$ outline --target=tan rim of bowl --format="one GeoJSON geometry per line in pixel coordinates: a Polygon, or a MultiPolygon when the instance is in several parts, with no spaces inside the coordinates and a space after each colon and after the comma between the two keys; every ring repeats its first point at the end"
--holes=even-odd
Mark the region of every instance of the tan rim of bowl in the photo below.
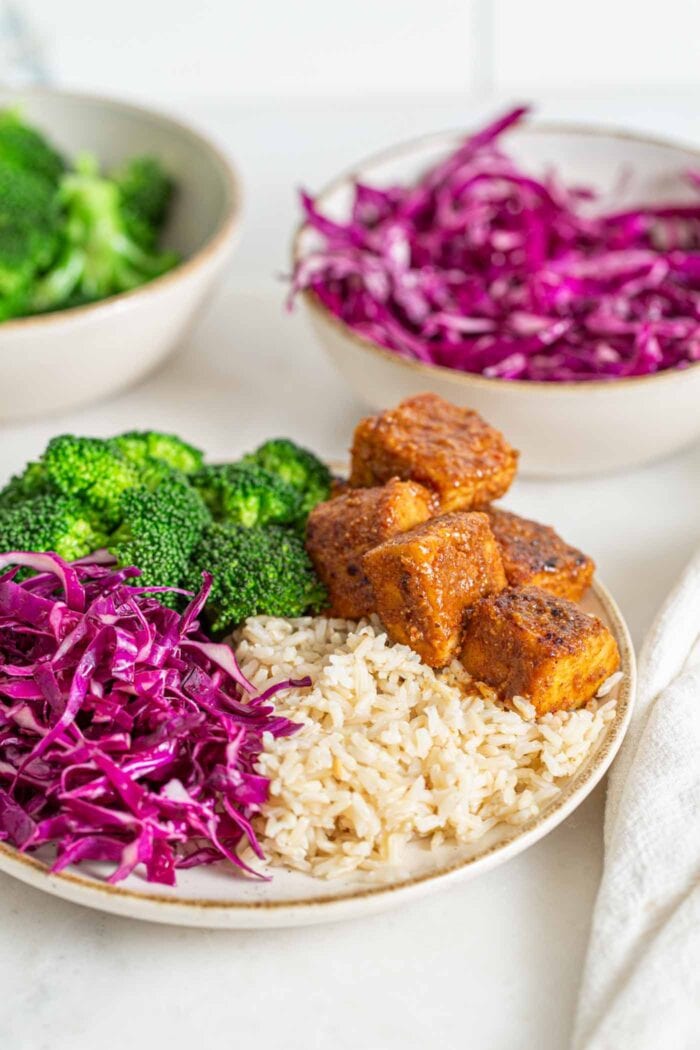
{"type": "MultiPolygon", "coordinates": [[[[409,359],[382,347],[370,339],[357,333],[329,310],[313,291],[305,289],[300,294],[307,307],[323,321],[329,324],[358,348],[413,371],[428,378],[436,373],[471,387],[475,385],[487,388],[556,390],[579,391],[583,388],[611,391],[623,386],[677,378],[687,372],[700,367],[700,362],[695,362],[682,369],[667,369],[648,375],[599,380],[549,382],[534,380],[509,380],[451,369],[441,365],[430,365],[409,359]]],[[[469,132],[463,129],[433,133],[408,140],[365,158],[324,186],[314,199],[320,203],[343,186],[361,177],[367,168],[411,153],[422,146],[447,140],[464,138],[469,132]]],[[[548,134],[554,132],[596,137],[610,137],[650,145],[681,150],[697,157],[700,164],[700,149],[676,140],[640,134],[619,128],[575,123],[543,121],[527,125],[527,132],[548,134]]],[[[301,247],[301,238],[310,225],[303,220],[295,229],[292,240],[292,261],[294,266],[304,257],[301,247]]]]}
{"type": "Polygon", "coordinates": [[[141,893],[69,872],[62,872],[51,875],[49,867],[38,859],[0,842],[0,853],[17,863],[53,879],[115,898],[134,900],[147,904],[163,904],[175,910],[179,908],[209,911],[222,910],[230,913],[269,910],[297,909],[336,904],[356,899],[387,897],[394,893],[436,880],[471,867],[489,857],[505,851],[523,837],[531,837],[532,843],[546,833],[548,824],[559,811],[564,810],[564,819],[570,802],[583,786],[590,783],[592,788],[602,777],[608,757],[615,754],[621,743],[632,709],[636,679],[636,665],[634,651],[628,630],[617,605],[603,584],[594,579],[592,590],[604,609],[606,618],[619,647],[623,676],[616,702],[615,716],[606,728],[604,737],[588,766],[582,773],[573,775],[543,812],[517,827],[505,841],[485,847],[469,858],[450,862],[436,869],[386,885],[369,885],[335,895],[329,894],[307,899],[291,898],[269,901],[234,901],[172,897],[164,895],[141,893]]]}
{"type": "Polygon", "coordinates": [[[169,271],[131,290],[113,295],[99,301],[52,312],[13,319],[0,323],[0,332],[25,330],[66,320],[86,318],[120,308],[123,304],[148,295],[150,291],[177,282],[179,278],[197,269],[211,258],[231,236],[239,220],[243,197],[240,177],[234,165],[209,138],[182,121],[154,110],[110,97],[95,94],[36,89],[16,93],[39,97],[56,97],[71,101],[85,101],[98,103],[108,108],[141,116],[155,123],[167,125],[180,131],[197,147],[206,151],[214,158],[222,174],[225,186],[224,214],[216,230],[200,248],[169,271]]]}

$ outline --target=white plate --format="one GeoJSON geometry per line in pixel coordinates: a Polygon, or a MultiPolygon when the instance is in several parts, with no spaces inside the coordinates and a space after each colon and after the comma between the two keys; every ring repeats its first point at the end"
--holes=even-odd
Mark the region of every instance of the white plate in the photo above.
{"type": "Polygon", "coordinates": [[[38,856],[27,856],[0,842],[0,870],[46,892],[97,910],[160,923],[215,928],[263,928],[304,925],[351,918],[381,911],[456,882],[484,873],[518,854],[555,828],[587,797],[609,767],[621,743],[629,721],[634,696],[635,660],[629,634],[618,607],[603,585],[596,581],[581,606],[599,616],[613,632],[621,651],[623,678],[611,695],[617,699],[616,717],[607,725],[595,749],[582,768],[562,786],[561,791],[541,814],[517,828],[508,826],[495,828],[479,842],[463,846],[446,846],[436,853],[415,845],[401,870],[389,872],[381,885],[360,874],[329,882],[282,869],[274,869],[272,882],[263,883],[239,877],[225,864],[178,872],[178,887],[153,886],[136,874],[114,887],[96,877],[100,865],[84,865],[53,875],[38,856]]]}

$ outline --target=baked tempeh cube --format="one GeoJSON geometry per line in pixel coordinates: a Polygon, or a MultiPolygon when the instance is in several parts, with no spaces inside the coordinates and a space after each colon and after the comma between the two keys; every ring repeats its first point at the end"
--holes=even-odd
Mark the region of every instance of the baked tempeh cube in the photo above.
{"type": "Polygon", "coordinates": [[[502,434],[484,421],[475,411],[455,406],[436,395],[427,393],[403,401],[396,408],[362,420],[355,430],[352,452],[351,484],[356,487],[381,484],[393,476],[418,481],[436,493],[440,502],[440,511],[468,510],[485,505],[504,494],[515,476],[518,453],[508,445],[502,434]]]}
{"type": "Polygon", "coordinates": [[[507,584],[500,554],[485,513],[456,512],[430,519],[426,523],[381,544],[364,555],[363,566],[372,585],[377,611],[392,640],[410,645],[430,667],[443,667],[459,652],[465,619],[469,609],[483,596],[500,590],[507,584]]]}
{"type": "Polygon", "coordinates": [[[595,568],[594,562],[581,551],[569,545],[550,527],[522,517],[496,507],[489,507],[487,511],[492,530],[500,547],[508,583],[513,586],[536,586],[572,601],[579,601],[591,584],[595,568]]]}
{"type": "Polygon", "coordinates": [[[520,695],[529,698],[539,715],[555,710],[577,708],[589,701],[604,681],[618,669],[620,660],[617,645],[611,633],[600,620],[587,614],[570,601],[554,596],[538,587],[507,589],[480,602],[469,617],[462,652],[462,663],[471,676],[494,687],[504,700],[520,695]]]}
{"type": "Polygon", "coordinates": [[[311,512],[307,525],[306,546],[317,572],[328,588],[332,614],[346,618],[355,619],[370,615],[375,608],[372,590],[361,564],[362,556],[366,551],[389,538],[427,520],[434,511],[434,497],[426,488],[414,482],[393,479],[383,486],[363,489],[352,489],[315,507],[311,512]]]}

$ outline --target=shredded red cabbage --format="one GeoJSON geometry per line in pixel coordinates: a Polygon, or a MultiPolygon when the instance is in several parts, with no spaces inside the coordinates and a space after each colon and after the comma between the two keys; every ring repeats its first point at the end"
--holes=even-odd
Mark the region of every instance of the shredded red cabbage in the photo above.
{"type": "Polygon", "coordinates": [[[0,838],[26,851],[50,843],[56,847],[54,872],[83,860],[108,861],[115,867],[108,880],[117,883],[143,864],[147,880],[174,885],[176,869],[225,859],[254,875],[238,856],[245,839],[261,859],[263,855],[250,822],[268,796],[268,781],[254,770],[266,732],[277,738],[296,732],[297,725],[276,715],[269,701],[279,689],[308,686],[311,680],[287,681],[258,693],[242,673],[229,646],[213,643],[199,629],[198,618],[212,585],[209,577],[182,615],[160,604],[157,589],[126,584],[140,573],[135,567],[119,569],[102,553],[69,565],[53,554],[12,553],[0,555],[0,838]],[[32,569],[37,574],[21,580],[21,568],[32,569]]]}
{"type": "MultiPolygon", "coordinates": [[[[515,109],[465,141],[453,154],[426,172],[415,185],[380,188],[356,182],[350,216],[342,223],[323,216],[309,195],[300,196],[307,224],[320,234],[322,247],[297,262],[292,294],[309,288],[331,312],[360,335],[406,358],[485,376],[513,380],[572,381],[638,376],[700,362],[700,205],[652,206],[602,214],[590,208],[597,195],[590,189],[565,186],[552,174],[541,180],[524,173],[496,146],[499,135],[527,115],[525,107],[515,109]]],[[[699,174],[690,172],[689,184],[700,187],[699,174]]]]}

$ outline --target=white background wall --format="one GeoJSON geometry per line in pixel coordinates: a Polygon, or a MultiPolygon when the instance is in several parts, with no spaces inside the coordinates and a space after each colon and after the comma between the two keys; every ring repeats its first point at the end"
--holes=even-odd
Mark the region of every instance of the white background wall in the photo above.
{"type": "Polygon", "coordinates": [[[424,0],[118,0],[13,0],[14,6],[26,13],[44,45],[55,76],[67,85],[159,99],[230,97],[235,98],[295,96],[342,97],[500,92],[548,93],[640,85],[693,86],[700,81],[700,0],[424,0]]]}

